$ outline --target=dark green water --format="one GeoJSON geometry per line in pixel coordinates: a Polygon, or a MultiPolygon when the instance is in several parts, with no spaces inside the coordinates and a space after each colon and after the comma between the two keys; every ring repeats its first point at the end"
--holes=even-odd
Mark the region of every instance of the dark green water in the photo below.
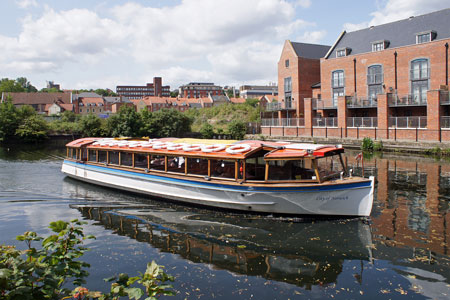
{"type": "MultiPolygon", "coordinates": [[[[50,232],[47,227],[51,221],[77,218],[87,220],[86,232],[98,237],[86,245],[93,250],[83,257],[91,266],[88,287],[97,290],[108,289],[102,279],[121,272],[132,274],[144,271],[147,262],[154,260],[166,267],[166,271],[176,278],[174,285],[179,295],[167,299],[347,299],[359,298],[372,299],[448,299],[450,294],[450,256],[449,252],[450,226],[449,202],[450,196],[450,164],[425,158],[379,157],[365,160],[365,175],[377,175],[377,194],[371,219],[368,223],[361,220],[283,220],[252,215],[221,212],[166,203],[145,197],[87,184],[65,177],[60,170],[65,149],[53,147],[39,148],[0,148],[0,243],[19,245],[14,237],[30,229],[44,235],[50,232]]],[[[362,169],[353,160],[353,155],[349,155],[346,162],[358,173],[362,169]]]]}

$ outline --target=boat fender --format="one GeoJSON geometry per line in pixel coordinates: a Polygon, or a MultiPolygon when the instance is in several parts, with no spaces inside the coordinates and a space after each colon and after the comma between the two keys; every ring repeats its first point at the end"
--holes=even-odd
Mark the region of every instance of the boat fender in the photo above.
{"type": "Polygon", "coordinates": [[[167,150],[179,150],[183,149],[184,145],[185,146],[187,145],[184,143],[175,143],[173,144],[167,145],[167,150]]]}
{"type": "Polygon", "coordinates": [[[251,146],[247,144],[236,144],[238,145],[234,145],[226,149],[226,152],[230,154],[236,154],[246,152],[250,150],[251,148],[251,146]]]}
{"type": "Polygon", "coordinates": [[[202,144],[193,144],[191,145],[187,145],[182,148],[182,150],[188,152],[197,151],[201,151],[203,146],[206,146],[202,144]]]}
{"type": "Polygon", "coordinates": [[[227,147],[224,145],[219,144],[215,144],[213,145],[203,145],[201,148],[202,152],[209,153],[214,152],[218,152],[223,150],[227,147]]]}
{"type": "Polygon", "coordinates": [[[153,145],[153,149],[163,149],[167,148],[168,145],[165,143],[156,143],[154,144],[153,145]]]}

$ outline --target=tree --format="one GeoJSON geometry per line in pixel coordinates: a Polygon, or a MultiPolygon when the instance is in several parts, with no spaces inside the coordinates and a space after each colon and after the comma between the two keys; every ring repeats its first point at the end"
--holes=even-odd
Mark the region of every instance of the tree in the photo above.
{"type": "Polygon", "coordinates": [[[64,92],[56,88],[43,88],[39,91],[45,93],[62,93],[64,92]]]}
{"type": "Polygon", "coordinates": [[[192,122],[190,118],[185,115],[177,110],[173,109],[163,109],[153,113],[153,124],[157,129],[156,136],[161,137],[168,137],[170,136],[179,137],[190,131],[190,127],[192,122]]]}
{"type": "Polygon", "coordinates": [[[28,81],[26,77],[20,77],[16,79],[16,81],[19,85],[23,87],[26,92],[37,92],[38,90],[28,81]]]}
{"type": "Polygon", "coordinates": [[[170,92],[170,97],[174,98],[178,97],[179,93],[179,90],[174,90],[170,92]]]}
{"type": "Polygon", "coordinates": [[[253,98],[247,98],[245,102],[246,104],[251,106],[253,107],[257,107],[259,103],[259,99],[253,98]]]}
{"type": "Polygon", "coordinates": [[[107,127],[110,135],[115,137],[120,136],[132,137],[136,137],[141,135],[142,122],[141,117],[136,111],[134,107],[124,105],[120,107],[119,112],[115,115],[109,118],[107,122],[107,127]]]}
{"type": "Polygon", "coordinates": [[[36,114],[26,117],[18,127],[16,131],[16,135],[21,139],[26,142],[38,142],[43,140],[47,138],[47,134],[49,129],[47,122],[40,116],[36,114]]]}
{"type": "Polygon", "coordinates": [[[74,112],[67,110],[61,114],[61,121],[66,122],[75,122],[77,118],[77,116],[74,112]]]}
{"type": "Polygon", "coordinates": [[[230,122],[227,129],[228,133],[233,139],[242,140],[244,137],[246,133],[246,126],[244,122],[237,120],[233,120],[235,121],[230,122]]]}
{"type": "Polygon", "coordinates": [[[4,78],[0,80],[0,94],[3,92],[25,92],[25,88],[22,87],[19,83],[14,80],[8,79],[9,78],[4,78]]]}
{"type": "Polygon", "coordinates": [[[202,138],[209,139],[213,138],[214,134],[214,129],[212,125],[208,123],[204,123],[201,128],[200,131],[202,138]]]}
{"type": "Polygon", "coordinates": [[[11,97],[7,95],[6,101],[0,104],[0,142],[3,142],[14,136],[19,124],[19,120],[16,107],[13,105],[11,97]]]}
{"type": "Polygon", "coordinates": [[[32,106],[28,105],[23,105],[17,109],[17,113],[19,120],[23,120],[25,119],[33,116],[36,115],[36,111],[35,110],[32,106]]]}
{"type": "Polygon", "coordinates": [[[102,121],[97,115],[91,114],[89,114],[82,117],[79,122],[79,129],[83,136],[87,136],[92,137],[101,136],[103,132],[102,131],[102,121]]]}
{"type": "Polygon", "coordinates": [[[106,97],[109,96],[116,96],[118,95],[111,90],[109,89],[95,89],[97,90],[92,91],[99,95],[106,97]]]}

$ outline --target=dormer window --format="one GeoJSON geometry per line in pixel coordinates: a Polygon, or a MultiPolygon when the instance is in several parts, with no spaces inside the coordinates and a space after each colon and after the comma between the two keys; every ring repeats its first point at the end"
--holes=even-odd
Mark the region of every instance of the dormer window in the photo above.
{"type": "Polygon", "coordinates": [[[336,49],[336,57],[344,57],[348,55],[351,51],[351,49],[349,48],[339,48],[341,49],[336,49]]]}
{"type": "Polygon", "coordinates": [[[389,41],[383,40],[379,41],[372,42],[372,52],[382,51],[383,50],[387,48],[389,44],[389,41]]]}
{"type": "Polygon", "coordinates": [[[436,32],[431,30],[432,31],[428,31],[419,33],[416,34],[416,44],[419,44],[429,42],[435,39],[436,35],[436,32]]]}

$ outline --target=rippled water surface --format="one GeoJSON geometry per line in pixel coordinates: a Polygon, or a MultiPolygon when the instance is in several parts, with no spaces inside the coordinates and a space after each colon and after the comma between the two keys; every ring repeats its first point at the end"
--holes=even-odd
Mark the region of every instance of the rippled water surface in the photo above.
{"type": "MultiPolygon", "coordinates": [[[[77,218],[87,220],[86,232],[98,237],[87,245],[92,250],[83,257],[91,266],[88,288],[104,290],[108,288],[102,279],[123,272],[133,275],[145,271],[146,262],[154,260],[165,266],[167,272],[175,277],[174,286],[178,295],[167,299],[348,299],[354,298],[381,299],[411,298],[416,299],[450,299],[449,210],[450,188],[450,164],[426,158],[398,157],[365,158],[365,176],[374,174],[377,178],[376,197],[371,219],[367,221],[357,219],[345,220],[283,219],[214,211],[167,203],[146,197],[83,183],[66,177],[59,171],[65,149],[55,147],[39,148],[0,148],[0,243],[20,245],[14,238],[28,229],[44,235],[49,233],[48,225],[51,221],[77,218]]],[[[349,154],[346,159],[347,164],[357,172],[362,172],[361,168],[349,154]]]]}

